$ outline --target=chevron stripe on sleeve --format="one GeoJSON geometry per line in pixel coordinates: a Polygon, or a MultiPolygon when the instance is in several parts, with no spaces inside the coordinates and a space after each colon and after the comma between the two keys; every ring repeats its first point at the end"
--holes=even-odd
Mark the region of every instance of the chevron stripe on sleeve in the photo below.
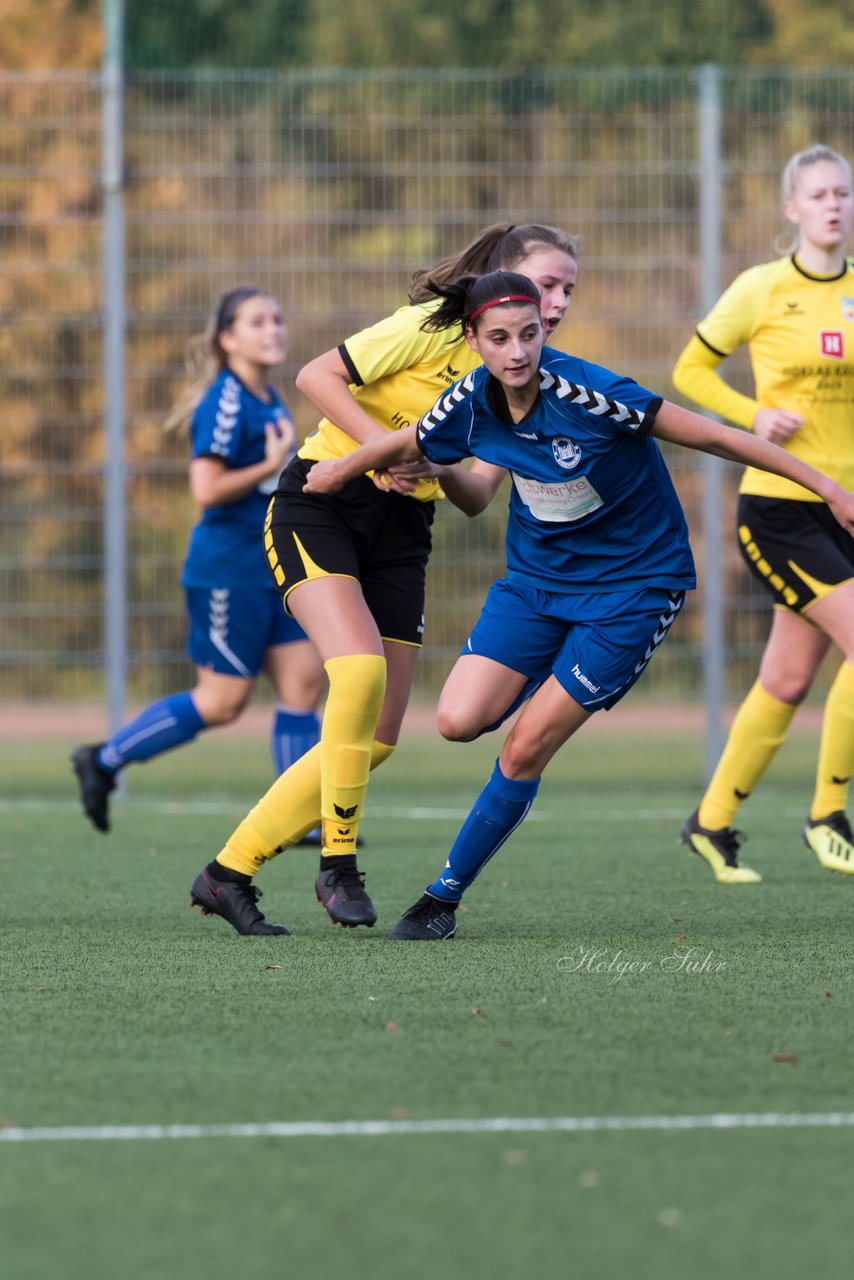
{"type": "Polygon", "coordinates": [[[631,426],[637,429],[649,430],[654,420],[654,415],[634,409],[582,385],[573,383],[560,376],[541,369],[540,374],[542,390],[552,390],[557,398],[582,408],[595,416],[609,419],[614,422],[631,426]]]}
{"type": "Polygon", "coordinates": [[[474,375],[476,371],[472,371],[447,391],[442,394],[430,410],[422,416],[417,425],[419,435],[427,433],[446,419],[449,413],[465,400],[474,387],[474,375]]]}

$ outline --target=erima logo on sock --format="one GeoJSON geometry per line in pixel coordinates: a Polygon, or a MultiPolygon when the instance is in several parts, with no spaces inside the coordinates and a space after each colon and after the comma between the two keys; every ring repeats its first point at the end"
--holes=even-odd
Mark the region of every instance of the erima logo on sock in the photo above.
{"type": "Polygon", "coordinates": [[[351,820],[355,815],[358,809],[358,804],[348,808],[341,807],[336,804],[333,806],[336,816],[343,821],[351,820]]]}

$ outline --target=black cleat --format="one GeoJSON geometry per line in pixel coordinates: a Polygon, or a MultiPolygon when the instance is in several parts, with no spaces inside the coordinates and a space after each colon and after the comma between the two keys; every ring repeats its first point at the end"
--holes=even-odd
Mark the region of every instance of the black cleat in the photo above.
{"type": "Polygon", "coordinates": [[[364,925],[372,928],[378,917],[372,902],[364,888],[365,873],[352,866],[320,870],[316,878],[315,885],[317,899],[324,906],[333,922],[349,927],[364,925]]]}
{"type": "Polygon", "coordinates": [[[219,915],[229,923],[240,935],[290,935],[290,930],[284,925],[270,923],[258,909],[257,903],[262,891],[252,883],[217,882],[204,870],[195,878],[190,893],[190,905],[200,907],[203,915],[219,915]]]}
{"type": "Polygon", "coordinates": [[[106,770],[99,765],[97,759],[98,752],[103,744],[77,746],[71,756],[72,767],[78,778],[82,805],[86,814],[97,829],[102,832],[107,832],[110,827],[108,808],[108,798],[116,785],[115,775],[106,770]]]}
{"type": "Polygon", "coordinates": [[[387,936],[389,940],[416,940],[429,941],[451,939],[456,933],[456,903],[442,901],[426,893],[408,909],[387,936]]]}
{"type": "Polygon", "coordinates": [[[738,855],[741,843],[746,837],[739,831],[728,827],[714,830],[704,828],[699,824],[698,811],[695,811],[684,825],[680,837],[681,843],[687,845],[693,854],[701,856],[710,866],[718,883],[727,884],[759,883],[763,877],[749,867],[739,864],[738,855]]]}

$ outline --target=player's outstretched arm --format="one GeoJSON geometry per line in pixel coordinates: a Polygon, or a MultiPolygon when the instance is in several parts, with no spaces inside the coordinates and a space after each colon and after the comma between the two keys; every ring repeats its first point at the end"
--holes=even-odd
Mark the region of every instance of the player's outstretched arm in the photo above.
{"type": "Polygon", "coordinates": [[[776,474],[793,481],[812,492],[826,502],[834,516],[849,533],[854,533],[854,496],[829,477],[776,445],[740,430],[717,423],[665,400],[657,415],[651,434],[657,438],[776,474]]]}
{"type": "Polygon", "coordinates": [[[496,494],[506,473],[506,469],[476,458],[471,467],[467,468],[457,464],[441,469],[439,479],[447,498],[465,514],[471,517],[478,515],[486,509],[496,494]]]}
{"type": "Polygon", "coordinates": [[[415,426],[391,433],[384,432],[382,437],[370,440],[351,453],[342,458],[323,460],[315,463],[309,471],[303,492],[329,494],[338,492],[349,481],[367,472],[384,469],[399,463],[420,459],[422,456],[417,444],[415,426]]]}

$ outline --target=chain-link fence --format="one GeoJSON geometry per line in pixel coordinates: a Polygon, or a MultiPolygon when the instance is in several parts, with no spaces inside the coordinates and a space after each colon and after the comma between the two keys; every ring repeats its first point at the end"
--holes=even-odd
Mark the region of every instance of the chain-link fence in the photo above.
{"type": "MultiPolygon", "coordinates": [[[[146,699],[188,682],[180,566],[194,512],[187,493],[187,442],[163,437],[162,418],[180,384],[185,341],[203,326],[217,293],[240,282],[260,283],[283,302],[291,332],[290,358],[277,381],[303,433],[312,428],[316,413],[292,388],[299,365],[403,302],[411,273],[461,246],[490,221],[545,221],[582,234],[584,247],[579,287],[556,344],[620,370],[672,398],[671,369],[698,316],[700,300],[701,76],[688,71],[453,72],[138,73],[125,85],[126,251],[128,650],[131,696],[146,699]]],[[[3,423],[0,522],[0,698],[77,699],[102,695],[104,655],[104,323],[101,77],[84,73],[0,74],[0,338],[3,423]]],[[[720,285],[751,263],[775,256],[779,171],[790,153],[818,139],[854,155],[854,79],[846,70],[769,73],[721,70],[714,75],[721,102],[715,142],[723,162],[720,285]]],[[[437,519],[420,692],[435,693],[502,562],[503,511],[501,503],[475,522],[444,508],[437,519]]],[[[704,471],[697,455],[672,449],[667,455],[693,529],[702,586],[644,681],[645,696],[697,697],[704,646],[702,575],[706,557],[700,517],[704,471]]],[[[726,550],[721,568],[729,693],[745,688],[767,628],[768,604],[749,585],[731,544],[736,470],[726,470],[720,519],[726,550]]],[[[747,363],[736,357],[727,373],[746,389],[747,363]]]]}

